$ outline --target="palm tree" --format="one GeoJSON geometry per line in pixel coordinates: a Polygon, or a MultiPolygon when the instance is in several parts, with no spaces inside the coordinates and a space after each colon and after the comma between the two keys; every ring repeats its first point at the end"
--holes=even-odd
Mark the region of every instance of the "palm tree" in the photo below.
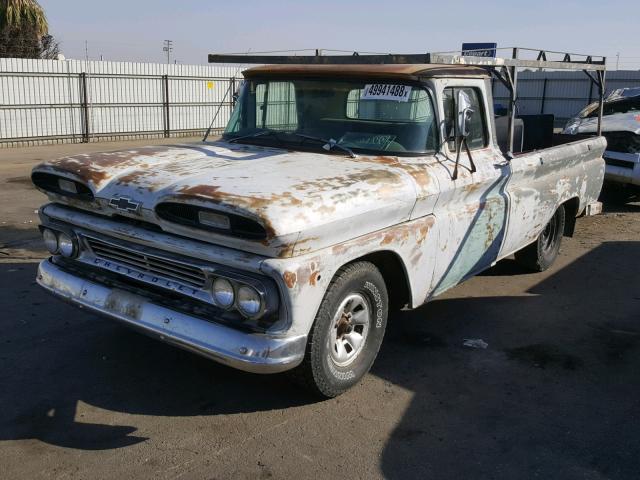
{"type": "Polygon", "coordinates": [[[28,28],[33,31],[40,37],[48,33],[48,23],[44,11],[40,5],[36,0],[0,0],[0,30],[7,28],[28,28]]]}

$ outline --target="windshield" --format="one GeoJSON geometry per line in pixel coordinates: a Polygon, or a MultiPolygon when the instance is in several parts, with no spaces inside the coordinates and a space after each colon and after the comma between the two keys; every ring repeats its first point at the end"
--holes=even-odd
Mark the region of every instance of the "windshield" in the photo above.
{"type": "Polygon", "coordinates": [[[224,134],[225,140],[266,145],[330,150],[339,153],[349,150],[365,153],[417,154],[435,151],[437,144],[436,124],[430,94],[418,85],[393,81],[381,82],[326,79],[322,80],[295,79],[252,79],[244,82],[238,101],[224,134]]]}

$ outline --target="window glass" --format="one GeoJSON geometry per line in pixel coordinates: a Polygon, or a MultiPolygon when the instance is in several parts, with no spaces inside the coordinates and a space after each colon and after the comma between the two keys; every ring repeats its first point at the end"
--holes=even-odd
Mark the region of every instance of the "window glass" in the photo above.
{"type": "Polygon", "coordinates": [[[225,139],[237,138],[240,143],[256,143],[292,149],[313,149],[324,152],[341,152],[327,147],[331,141],[338,145],[363,153],[393,152],[397,154],[419,154],[435,151],[438,145],[438,135],[432,99],[428,91],[418,85],[393,81],[377,83],[339,78],[318,80],[301,78],[273,79],[246,80],[243,85],[238,101],[224,134],[225,139]]]}
{"type": "Polygon", "coordinates": [[[445,115],[445,128],[450,150],[455,152],[455,138],[457,127],[456,116],[457,118],[457,107],[456,102],[458,91],[464,91],[469,97],[471,101],[471,107],[474,112],[470,119],[469,128],[470,133],[467,139],[467,143],[470,149],[484,148],[487,144],[485,117],[484,112],[482,107],[481,96],[478,89],[466,87],[455,87],[451,88],[445,88],[443,94],[443,107],[445,115]]]}
{"type": "Polygon", "coordinates": [[[292,131],[297,129],[297,118],[295,92],[294,85],[290,82],[271,82],[258,84],[255,91],[256,99],[256,127],[286,131],[292,131]]]}
{"type": "Polygon", "coordinates": [[[420,89],[412,89],[406,102],[389,101],[385,101],[374,99],[367,99],[363,98],[363,89],[354,89],[349,92],[347,103],[347,118],[364,120],[385,121],[392,121],[419,122],[432,121],[433,114],[427,92],[420,89]]]}

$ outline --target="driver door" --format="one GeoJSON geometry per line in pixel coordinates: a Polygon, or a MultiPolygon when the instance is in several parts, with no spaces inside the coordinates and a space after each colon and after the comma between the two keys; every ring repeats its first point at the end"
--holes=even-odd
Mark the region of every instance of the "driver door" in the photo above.
{"type": "Polygon", "coordinates": [[[485,82],[481,79],[444,80],[441,92],[443,127],[445,142],[442,149],[443,157],[440,162],[439,175],[440,193],[435,208],[435,215],[440,221],[439,251],[436,260],[436,270],[431,294],[436,295],[489,267],[497,260],[506,230],[508,203],[505,187],[509,177],[508,165],[495,145],[488,117],[491,110],[484,95],[485,82]],[[458,97],[460,90],[466,94],[473,112],[468,123],[469,133],[466,139],[471,159],[465,148],[453,141],[458,134],[458,97]],[[454,173],[457,148],[461,148],[457,177],[454,173]]]}

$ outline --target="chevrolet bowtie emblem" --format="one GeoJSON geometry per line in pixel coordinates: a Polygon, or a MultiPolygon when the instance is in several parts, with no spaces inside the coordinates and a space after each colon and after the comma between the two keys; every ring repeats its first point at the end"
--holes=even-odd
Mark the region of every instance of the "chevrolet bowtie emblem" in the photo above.
{"type": "Polygon", "coordinates": [[[113,208],[120,211],[132,213],[136,213],[140,207],[140,203],[132,201],[125,197],[114,197],[109,200],[109,205],[113,208]]]}

